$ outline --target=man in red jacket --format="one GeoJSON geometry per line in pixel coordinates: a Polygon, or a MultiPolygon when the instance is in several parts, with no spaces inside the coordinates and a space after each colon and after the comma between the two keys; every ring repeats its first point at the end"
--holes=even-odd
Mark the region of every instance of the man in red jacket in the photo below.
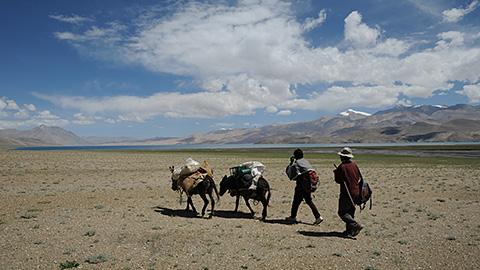
{"type": "Polygon", "coordinates": [[[340,184],[340,190],[338,210],[338,214],[342,220],[346,223],[345,235],[349,237],[353,237],[359,234],[359,233],[364,227],[354,220],[355,210],[355,206],[354,201],[356,201],[360,195],[360,180],[361,176],[360,171],[356,163],[352,161],[353,155],[351,149],[345,146],[338,154],[340,157],[342,163],[334,170],[335,182],[340,184]]]}

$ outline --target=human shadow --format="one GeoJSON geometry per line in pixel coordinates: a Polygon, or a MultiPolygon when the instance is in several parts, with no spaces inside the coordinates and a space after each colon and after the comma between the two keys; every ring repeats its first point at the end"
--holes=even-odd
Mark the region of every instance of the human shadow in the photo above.
{"type": "Polygon", "coordinates": [[[161,207],[155,207],[152,209],[156,212],[167,216],[174,217],[178,216],[179,217],[200,218],[200,216],[198,216],[198,214],[190,210],[188,211],[184,209],[173,209],[161,207]]]}
{"type": "Polygon", "coordinates": [[[303,224],[308,224],[301,221],[296,221],[296,222],[284,219],[268,219],[264,221],[265,223],[274,224],[288,225],[303,224]]]}
{"type": "Polygon", "coordinates": [[[355,240],[357,239],[346,235],[342,232],[332,231],[328,232],[324,232],[310,231],[299,230],[298,233],[305,236],[314,237],[334,237],[348,239],[355,240]]]}
{"type": "Polygon", "coordinates": [[[213,216],[224,218],[235,219],[253,219],[254,217],[252,214],[248,213],[231,211],[221,210],[215,210],[213,214],[213,216]]]}

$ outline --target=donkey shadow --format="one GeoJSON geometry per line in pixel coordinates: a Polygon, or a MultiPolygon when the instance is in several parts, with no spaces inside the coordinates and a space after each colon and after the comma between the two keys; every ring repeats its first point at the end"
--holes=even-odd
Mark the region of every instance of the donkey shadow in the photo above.
{"type": "Polygon", "coordinates": [[[154,211],[163,215],[169,216],[172,217],[176,217],[195,218],[202,218],[198,214],[190,210],[180,209],[172,209],[158,206],[153,208],[154,211]]]}
{"type": "Polygon", "coordinates": [[[335,231],[325,232],[309,231],[299,230],[298,233],[305,236],[314,237],[334,237],[346,239],[356,240],[356,238],[345,235],[343,232],[339,232],[335,231]]]}

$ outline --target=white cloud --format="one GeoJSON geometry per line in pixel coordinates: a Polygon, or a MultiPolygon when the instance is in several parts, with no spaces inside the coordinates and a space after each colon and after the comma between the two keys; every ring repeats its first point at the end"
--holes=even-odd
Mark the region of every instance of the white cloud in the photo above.
{"type": "MultiPolygon", "coordinates": [[[[233,115],[252,115],[260,108],[269,113],[295,109],[328,110],[345,109],[353,106],[373,108],[386,106],[402,102],[399,98],[430,97],[435,91],[451,89],[454,81],[473,82],[480,80],[480,48],[466,38],[467,34],[457,31],[441,32],[434,41],[430,39],[428,47],[411,51],[415,41],[386,37],[386,32],[378,27],[366,25],[358,11],[351,12],[345,19],[344,39],[338,46],[314,47],[306,41],[304,35],[309,28],[305,22],[298,22],[288,2],[272,1],[241,1],[235,6],[195,3],[182,4],[176,11],[166,17],[144,16],[128,35],[123,32],[125,28],[117,22],[106,27],[94,26],[80,33],[67,32],[57,33],[57,37],[98,56],[102,59],[142,66],[151,71],[190,77],[200,86],[196,92],[183,93],[174,91],[158,93],[143,97],[127,96],[96,97],[36,95],[64,108],[74,109],[87,114],[115,113],[119,117],[114,121],[130,121],[141,122],[160,115],[170,117],[217,117],[233,115]],[[327,89],[321,88],[300,98],[294,90],[296,85],[318,83],[334,85],[327,89]],[[344,82],[351,83],[352,87],[340,87],[344,82]]],[[[320,11],[318,20],[325,14],[320,11]]]]}
{"type": "Polygon", "coordinates": [[[276,113],[278,110],[278,108],[272,105],[271,105],[267,107],[266,108],[266,112],[271,113],[276,113]]]}
{"type": "Polygon", "coordinates": [[[6,104],[5,110],[12,110],[16,111],[20,110],[20,108],[14,100],[6,99],[4,101],[7,105],[6,104]]]}
{"type": "Polygon", "coordinates": [[[362,22],[362,18],[361,14],[357,11],[352,11],[345,19],[345,28],[344,30],[345,40],[349,42],[353,47],[358,48],[364,48],[371,47],[375,45],[380,35],[380,31],[378,29],[372,28],[362,22]]]}
{"type": "Polygon", "coordinates": [[[310,99],[298,99],[287,101],[281,105],[282,107],[289,108],[300,108],[312,110],[317,110],[334,111],[340,109],[354,107],[352,106],[372,108],[389,106],[395,104],[398,100],[398,96],[400,92],[407,91],[409,87],[399,86],[392,86],[388,87],[382,86],[377,86],[373,87],[367,86],[342,87],[334,86],[321,93],[315,93],[310,99]]]}
{"type": "Polygon", "coordinates": [[[438,45],[434,48],[436,49],[445,49],[451,47],[462,46],[464,43],[464,34],[460,32],[456,31],[448,31],[450,32],[445,32],[438,34],[438,38],[441,39],[435,44],[438,45]]]}
{"type": "Polygon", "coordinates": [[[458,93],[466,96],[469,98],[469,102],[471,103],[475,103],[480,102],[480,84],[474,84],[472,85],[464,85],[463,89],[459,91],[456,92],[458,93]]]}
{"type": "Polygon", "coordinates": [[[292,114],[292,111],[290,110],[282,110],[278,112],[277,115],[282,116],[288,116],[292,114]]]}
{"type": "Polygon", "coordinates": [[[74,114],[74,119],[72,122],[76,124],[83,125],[87,125],[94,124],[95,122],[95,120],[91,117],[89,117],[85,115],[82,113],[78,113],[74,114]]]}
{"type": "Polygon", "coordinates": [[[230,129],[234,127],[235,125],[234,123],[220,122],[221,123],[216,123],[211,125],[212,129],[213,128],[219,129],[218,128],[225,130],[226,129],[230,129]]]}
{"type": "Polygon", "coordinates": [[[319,12],[318,17],[319,18],[307,18],[303,24],[302,27],[304,31],[309,31],[319,26],[324,23],[327,17],[326,11],[327,10],[323,9],[319,12]]]}
{"type": "Polygon", "coordinates": [[[1,97],[0,100],[0,111],[1,111],[7,107],[7,104],[3,97],[1,97]]]}
{"type": "Polygon", "coordinates": [[[444,21],[454,23],[459,21],[466,15],[472,12],[478,7],[479,3],[479,1],[475,0],[470,3],[466,8],[455,8],[443,11],[442,13],[444,21]]]}
{"type": "Polygon", "coordinates": [[[24,104],[24,107],[28,110],[32,112],[36,111],[36,107],[32,104],[24,104]]]}
{"type": "Polygon", "coordinates": [[[80,24],[84,22],[91,21],[93,20],[87,17],[84,17],[74,14],[70,16],[66,15],[49,15],[49,17],[58,21],[74,24],[80,24]]]}
{"type": "Polygon", "coordinates": [[[20,119],[26,119],[30,117],[30,115],[28,111],[29,110],[21,109],[15,113],[14,116],[15,118],[20,119]]]}
{"type": "Polygon", "coordinates": [[[65,126],[69,124],[69,121],[58,116],[54,114],[47,110],[37,112],[35,104],[24,104],[20,107],[15,100],[10,99],[6,97],[0,97],[0,118],[3,118],[0,122],[0,129],[11,128],[33,127],[44,124],[50,126],[65,126]]]}

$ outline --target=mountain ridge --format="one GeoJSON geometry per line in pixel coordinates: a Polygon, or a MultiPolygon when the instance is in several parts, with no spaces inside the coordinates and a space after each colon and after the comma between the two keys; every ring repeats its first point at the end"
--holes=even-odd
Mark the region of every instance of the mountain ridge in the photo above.
{"type": "Polygon", "coordinates": [[[350,109],[343,114],[323,116],[315,120],[283,124],[276,124],[253,128],[244,128],[224,130],[214,130],[209,132],[193,134],[182,138],[168,137],[156,137],[148,139],[134,139],[126,137],[90,137],[82,138],[71,132],[58,127],[48,127],[43,125],[30,130],[22,131],[11,129],[0,130],[0,144],[27,146],[60,145],[142,145],[165,144],[233,144],[247,143],[258,144],[293,143],[384,143],[407,142],[435,142],[480,141],[480,107],[466,104],[458,104],[450,106],[436,105],[398,106],[371,114],[350,109]]]}

